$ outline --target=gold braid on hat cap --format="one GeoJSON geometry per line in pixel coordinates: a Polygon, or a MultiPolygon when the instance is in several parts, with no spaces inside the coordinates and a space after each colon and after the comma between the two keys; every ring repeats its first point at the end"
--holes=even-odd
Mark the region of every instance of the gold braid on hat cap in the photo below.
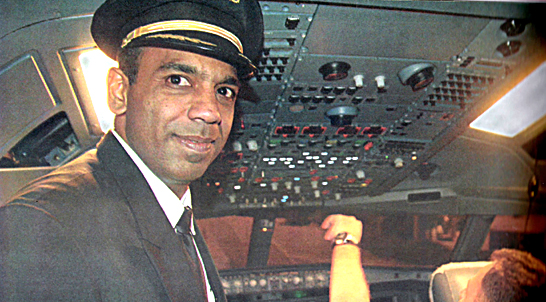
{"type": "Polygon", "coordinates": [[[238,49],[241,54],[243,53],[243,48],[242,44],[236,35],[218,26],[202,22],[189,20],[173,20],[169,21],[163,21],[150,24],[139,27],[129,33],[123,40],[121,46],[122,49],[133,40],[146,34],[155,33],[166,31],[182,30],[203,32],[215,35],[221,37],[230,42],[238,49]]]}

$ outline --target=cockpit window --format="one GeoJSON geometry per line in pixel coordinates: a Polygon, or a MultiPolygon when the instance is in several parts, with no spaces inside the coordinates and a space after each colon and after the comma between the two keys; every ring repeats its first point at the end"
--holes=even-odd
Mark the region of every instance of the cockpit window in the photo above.
{"type": "MultiPolygon", "coordinates": [[[[464,217],[447,215],[423,215],[366,213],[354,215],[363,221],[362,258],[363,266],[398,267],[435,267],[448,261],[464,224],[464,217]]],[[[330,263],[331,251],[330,243],[323,240],[324,231],[320,227],[321,222],[329,214],[319,212],[303,217],[288,217],[276,218],[267,262],[267,266],[303,265],[330,263]]],[[[229,216],[228,217],[201,219],[198,223],[219,270],[242,268],[246,266],[253,222],[253,217],[229,216]]]]}
{"type": "Polygon", "coordinates": [[[487,236],[481,249],[481,253],[486,256],[482,257],[485,259],[495,250],[503,248],[510,248],[524,250],[529,252],[536,256],[543,255],[541,260],[546,261],[546,255],[545,247],[546,239],[546,215],[520,215],[516,216],[506,215],[499,215],[494,218],[487,236]]]}
{"type": "Polygon", "coordinates": [[[197,222],[204,238],[212,255],[218,270],[237,268],[242,268],[246,266],[253,222],[253,217],[233,216],[224,216],[224,217],[200,219],[197,222]]]}
{"type": "MultiPolygon", "coordinates": [[[[352,213],[363,222],[362,253],[362,262],[364,266],[386,267],[410,267],[433,268],[451,261],[452,253],[466,222],[466,216],[441,215],[368,213],[352,213]]],[[[275,219],[267,263],[268,267],[302,265],[325,264],[330,263],[331,245],[323,239],[324,231],[320,227],[321,222],[329,214],[318,211],[312,213],[308,213],[303,217],[295,212],[275,219]]],[[[199,219],[198,223],[219,270],[235,269],[247,267],[247,261],[254,218],[241,216],[227,216],[217,218],[199,219]]],[[[514,248],[527,250],[537,255],[544,254],[544,244],[546,236],[546,217],[540,215],[522,216],[499,216],[495,217],[481,250],[481,260],[486,260],[492,251],[503,248],[514,248]]]]}
{"type": "Polygon", "coordinates": [[[79,60],[87,89],[88,92],[91,98],[92,104],[100,124],[100,128],[105,132],[112,127],[113,121],[113,113],[109,110],[106,99],[107,92],[106,91],[105,79],[108,71],[111,67],[117,67],[117,62],[110,59],[98,49],[95,49],[84,51],[79,55],[79,60]]]}

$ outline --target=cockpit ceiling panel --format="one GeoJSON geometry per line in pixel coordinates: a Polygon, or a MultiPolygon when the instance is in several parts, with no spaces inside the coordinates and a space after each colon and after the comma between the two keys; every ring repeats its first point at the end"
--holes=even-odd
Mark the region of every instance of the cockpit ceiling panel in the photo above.
{"type": "MultiPolygon", "coordinates": [[[[259,73],[249,84],[259,97],[248,100],[267,105],[267,110],[251,113],[246,107],[255,107],[249,103],[241,103],[241,122],[235,125],[224,153],[209,169],[200,182],[209,189],[211,199],[225,198],[219,208],[258,209],[361,203],[392,192],[394,187],[427,163],[427,159],[443,149],[465,129],[469,122],[496,100],[491,94],[514,85],[514,75],[523,75],[545,57],[533,24],[522,23],[522,30],[508,38],[504,23],[510,25],[506,18],[489,17],[489,10],[450,13],[432,9],[433,4],[427,3],[420,9],[380,8],[374,5],[339,5],[335,3],[320,3],[280,6],[262,2],[262,8],[267,21],[264,54],[258,65],[259,73]]],[[[510,177],[494,178],[504,185],[510,177]]]]}
{"type": "Polygon", "coordinates": [[[409,11],[391,10],[382,10],[370,8],[361,8],[320,5],[315,16],[304,43],[309,53],[325,55],[394,58],[430,60],[446,60],[459,53],[476,37],[489,21],[483,18],[467,17],[409,11]]]}
{"type": "Polygon", "coordinates": [[[87,14],[91,15],[104,0],[88,0],[84,1],[64,0],[51,1],[21,0],[3,0],[0,12],[0,39],[1,39],[23,28],[44,22],[67,17],[79,16],[87,14]]]}
{"type": "Polygon", "coordinates": [[[294,86],[299,82],[305,82],[309,85],[328,86],[355,86],[354,76],[361,75],[363,78],[363,85],[355,95],[358,95],[367,90],[370,95],[376,95],[377,86],[375,78],[380,75],[384,76],[385,90],[387,92],[378,96],[395,103],[401,102],[400,97],[405,98],[407,103],[407,98],[417,98],[423,95],[424,90],[417,91],[413,92],[411,88],[402,84],[397,76],[398,72],[407,66],[419,63],[426,62],[434,66],[436,78],[440,78],[441,74],[445,74],[445,66],[451,62],[447,61],[425,61],[389,58],[366,57],[359,56],[346,56],[305,54],[300,56],[294,68],[292,75],[294,86]],[[347,72],[348,76],[344,79],[328,82],[323,81],[322,75],[319,71],[320,67],[331,62],[341,62],[347,62],[352,68],[347,72]]]}

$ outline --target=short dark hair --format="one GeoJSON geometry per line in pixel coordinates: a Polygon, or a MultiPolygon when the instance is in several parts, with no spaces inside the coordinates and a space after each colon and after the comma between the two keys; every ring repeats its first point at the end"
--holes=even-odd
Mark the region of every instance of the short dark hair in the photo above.
{"type": "Polygon", "coordinates": [[[546,266],[542,262],[526,252],[513,249],[503,249],[492,252],[491,259],[494,262],[493,266],[486,274],[483,278],[481,285],[482,290],[488,302],[534,302],[543,301],[546,296],[546,266]]]}
{"type": "Polygon", "coordinates": [[[140,56],[142,52],[142,47],[128,47],[122,49],[118,55],[117,60],[120,68],[124,74],[128,77],[130,86],[136,82],[139,68],[140,56]]]}

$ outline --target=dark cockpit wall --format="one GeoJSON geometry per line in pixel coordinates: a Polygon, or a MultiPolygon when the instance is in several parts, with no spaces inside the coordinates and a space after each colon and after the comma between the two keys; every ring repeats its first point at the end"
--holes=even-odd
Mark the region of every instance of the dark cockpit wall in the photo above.
{"type": "MultiPolygon", "coordinates": [[[[329,261],[329,245],[321,245],[317,223],[330,212],[352,214],[365,221],[365,263],[373,295],[381,301],[381,287],[391,282],[405,282],[404,286],[422,285],[435,266],[446,261],[475,260],[484,249],[499,247],[506,233],[519,234],[527,229],[529,214],[544,215],[545,173],[544,115],[511,139],[467,127],[472,121],[546,60],[546,49],[541,25],[529,19],[532,13],[540,14],[536,7],[511,3],[453,3],[455,2],[335,1],[261,1],[265,24],[265,47],[259,70],[239,104],[238,119],[224,152],[195,186],[204,192],[196,202],[202,204],[200,225],[225,281],[228,294],[268,294],[274,297],[275,289],[302,289],[295,285],[278,284],[279,278],[315,278],[309,289],[323,290],[328,269],[312,265],[329,261]],[[258,276],[266,278],[267,290],[244,283],[258,276]],[[303,268],[282,269],[293,264],[303,268]],[[436,253],[438,247],[449,247],[436,253]]],[[[98,90],[84,77],[84,55],[96,49],[89,32],[92,14],[102,1],[46,1],[41,6],[32,1],[7,1],[0,10],[0,202],[5,203],[20,187],[93,147],[107,127],[91,97],[98,90]]],[[[527,96],[535,104],[546,104],[545,94],[527,96]]],[[[544,242],[544,227],[538,226],[539,241],[544,242]]],[[[517,110],[510,115],[522,120],[527,119],[517,110]]],[[[545,73],[541,71],[538,82],[544,82],[545,73]]]]}
{"type": "Polygon", "coordinates": [[[2,22],[0,28],[0,152],[2,156],[0,163],[0,203],[3,203],[22,186],[29,181],[43,175],[73,158],[96,143],[102,134],[97,118],[87,91],[81,93],[80,89],[87,89],[82,78],[80,65],[76,64],[78,59],[77,53],[95,47],[89,32],[92,14],[102,1],[9,1],[3,3],[0,12],[2,22]]]}

